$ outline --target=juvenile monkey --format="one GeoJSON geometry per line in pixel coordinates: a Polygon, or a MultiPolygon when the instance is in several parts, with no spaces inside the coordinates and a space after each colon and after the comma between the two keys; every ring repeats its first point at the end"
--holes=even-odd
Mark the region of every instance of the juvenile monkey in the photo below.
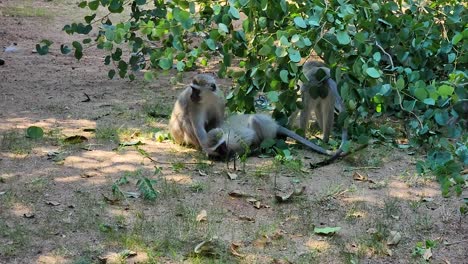
{"type": "Polygon", "coordinates": [[[329,155],[335,155],[335,153],[324,149],[316,145],[302,137],[276,123],[270,116],[263,114],[240,114],[228,117],[221,127],[209,131],[207,136],[208,147],[206,150],[209,155],[213,157],[228,157],[235,153],[242,155],[246,151],[259,146],[266,139],[273,139],[279,136],[286,136],[292,138],[313,150],[322,154],[329,155]]]}
{"type": "MultiPolygon", "coordinates": [[[[345,109],[343,101],[338,92],[336,83],[330,76],[330,69],[320,62],[314,61],[307,61],[303,66],[303,72],[308,81],[304,83],[301,81],[298,82],[301,92],[303,107],[300,116],[300,128],[305,131],[311,116],[311,111],[314,110],[318,124],[323,133],[323,141],[328,142],[334,121],[334,112],[335,108],[341,113],[345,109]]],[[[291,115],[289,122],[291,124],[293,123],[298,111],[297,111],[291,115]]]]}
{"type": "Polygon", "coordinates": [[[215,80],[211,75],[205,74],[198,74],[193,79],[189,86],[179,95],[173,109],[169,125],[170,132],[175,142],[179,144],[192,146],[199,149],[205,149],[207,141],[207,131],[220,126],[224,119],[225,103],[223,92],[218,88],[215,80]]]}

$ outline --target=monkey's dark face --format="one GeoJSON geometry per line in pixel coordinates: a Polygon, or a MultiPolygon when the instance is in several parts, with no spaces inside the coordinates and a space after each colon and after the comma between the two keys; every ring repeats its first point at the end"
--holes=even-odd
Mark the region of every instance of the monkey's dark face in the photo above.
{"type": "Polygon", "coordinates": [[[208,155],[209,158],[213,160],[219,160],[224,161],[230,159],[234,156],[234,152],[231,151],[227,146],[226,142],[225,141],[219,145],[213,152],[208,155]]]}

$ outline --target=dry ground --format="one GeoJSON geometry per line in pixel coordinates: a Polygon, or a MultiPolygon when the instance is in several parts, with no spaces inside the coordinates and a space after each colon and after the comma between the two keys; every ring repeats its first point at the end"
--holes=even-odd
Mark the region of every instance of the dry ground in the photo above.
{"type": "Polygon", "coordinates": [[[468,219],[459,216],[458,208],[462,201],[458,198],[442,199],[437,183],[431,178],[419,178],[414,170],[417,157],[385,146],[371,146],[344,161],[314,170],[309,170],[307,164],[322,157],[297,150],[298,162],[287,162],[279,167],[272,159],[249,158],[245,165],[245,172],[237,171],[238,179],[228,179],[226,163],[211,164],[195,151],[177,146],[168,140],[161,142],[155,140],[155,132],[166,130],[167,118],[157,116],[169,115],[176,96],[194,73],[186,73],[179,84],[172,84],[174,72],[163,74],[154,82],[119,80],[108,80],[103,53],[90,49],[79,63],[71,56],[59,55],[59,43],[69,43],[74,39],[61,31],[62,26],[83,15],[73,1],[0,0],[0,47],[17,43],[15,52],[0,52],[5,65],[0,66],[0,263],[96,263],[100,262],[161,263],[424,263],[423,256],[412,254],[418,242],[435,241],[430,263],[467,263],[468,219]],[[154,202],[138,197],[136,182],[142,177],[155,180],[154,187],[160,194],[154,202]],[[277,187],[285,193],[306,186],[305,191],[286,203],[276,203],[274,187],[275,177],[277,187]],[[35,44],[43,38],[52,39],[56,44],[48,56],[40,56],[32,52],[35,44]],[[32,125],[41,126],[46,132],[42,140],[25,139],[25,128],[32,125]],[[139,147],[160,163],[153,163],[132,146],[117,148],[118,142],[139,140],[146,144],[139,147]],[[115,201],[111,189],[123,176],[130,182],[118,186],[131,197],[115,201]],[[320,236],[314,233],[314,227],[342,227],[334,236],[320,236]],[[80,134],[90,139],[80,144],[71,144],[64,138],[80,134]],[[402,235],[398,245],[386,245],[392,230],[402,235]],[[354,172],[369,176],[370,181],[353,180],[354,172]],[[236,197],[228,194],[236,189],[249,197],[236,197]],[[201,254],[193,254],[194,248],[205,241],[201,254]],[[197,221],[197,216],[206,209],[206,221],[197,221]],[[91,101],[84,103],[85,93],[90,96],[91,101]],[[54,151],[56,156],[47,156],[54,151]]]}

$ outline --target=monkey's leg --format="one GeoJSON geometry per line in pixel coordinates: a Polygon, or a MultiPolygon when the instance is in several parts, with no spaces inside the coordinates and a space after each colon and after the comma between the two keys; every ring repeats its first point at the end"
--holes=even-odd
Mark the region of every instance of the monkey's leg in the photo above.
{"type": "Polygon", "coordinates": [[[330,134],[333,127],[334,120],[335,98],[335,97],[330,94],[330,95],[323,99],[320,105],[320,116],[321,116],[319,124],[321,124],[321,126],[323,133],[323,141],[328,144],[330,134]]]}
{"type": "Polygon", "coordinates": [[[304,132],[307,130],[307,126],[310,119],[311,112],[313,108],[313,104],[314,104],[313,100],[308,93],[307,95],[308,91],[302,91],[302,95],[303,109],[301,110],[300,117],[300,127],[304,132]]]}

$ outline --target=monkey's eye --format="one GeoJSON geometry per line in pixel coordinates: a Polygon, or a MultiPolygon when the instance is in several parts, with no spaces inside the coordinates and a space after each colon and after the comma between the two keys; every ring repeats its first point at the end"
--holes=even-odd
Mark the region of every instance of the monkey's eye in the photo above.
{"type": "Polygon", "coordinates": [[[216,91],[216,84],[212,83],[211,85],[211,89],[212,91],[216,91]]]}

